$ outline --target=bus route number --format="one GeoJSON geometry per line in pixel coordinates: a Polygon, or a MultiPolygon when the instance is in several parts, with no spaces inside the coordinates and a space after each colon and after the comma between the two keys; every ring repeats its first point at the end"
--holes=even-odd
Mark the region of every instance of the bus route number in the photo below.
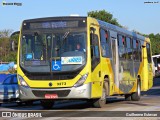
{"type": "Polygon", "coordinates": [[[66,85],[66,82],[61,82],[57,83],[57,86],[61,86],[66,85]]]}

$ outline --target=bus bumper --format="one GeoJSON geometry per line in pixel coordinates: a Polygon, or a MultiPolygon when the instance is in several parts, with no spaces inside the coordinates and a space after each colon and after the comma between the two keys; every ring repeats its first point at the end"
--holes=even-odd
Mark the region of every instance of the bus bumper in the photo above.
{"type": "Polygon", "coordinates": [[[20,98],[23,102],[24,99],[24,101],[30,99],[30,100],[45,99],[49,99],[44,96],[49,95],[53,95],[55,96],[56,94],[56,97],[50,99],[87,99],[91,98],[91,83],[89,83],[78,87],[64,88],[45,89],[37,88],[39,89],[35,88],[31,88],[27,87],[19,86],[20,90],[20,98]]]}

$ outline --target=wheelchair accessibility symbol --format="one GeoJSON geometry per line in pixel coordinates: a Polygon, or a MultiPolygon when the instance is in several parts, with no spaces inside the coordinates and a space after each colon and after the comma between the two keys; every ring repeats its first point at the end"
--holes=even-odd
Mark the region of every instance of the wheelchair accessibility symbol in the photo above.
{"type": "Polygon", "coordinates": [[[60,71],[61,69],[61,61],[59,60],[54,60],[56,61],[52,61],[52,71],[60,71]]]}

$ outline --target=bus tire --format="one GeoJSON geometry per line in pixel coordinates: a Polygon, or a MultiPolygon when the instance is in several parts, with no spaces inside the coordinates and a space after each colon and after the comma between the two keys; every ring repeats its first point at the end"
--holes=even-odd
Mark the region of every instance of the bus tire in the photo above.
{"type": "Polygon", "coordinates": [[[141,96],[141,85],[139,80],[137,83],[137,91],[133,93],[132,92],[131,99],[133,101],[139,101],[141,96]]]}
{"type": "Polygon", "coordinates": [[[54,103],[54,101],[48,100],[41,100],[41,105],[43,108],[44,109],[51,109],[53,107],[54,103]]]}
{"type": "Polygon", "coordinates": [[[104,107],[105,103],[106,105],[106,98],[109,94],[109,85],[107,81],[105,80],[108,78],[105,78],[104,81],[103,89],[101,98],[97,99],[94,100],[93,105],[93,106],[97,108],[101,108],[104,107]]]}
{"type": "Polygon", "coordinates": [[[110,79],[106,78],[104,80],[104,86],[106,94],[106,96],[109,96],[110,93],[109,80],[110,79]]]}
{"type": "Polygon", "coordinates": [[[125,100],[127,101],[131,101],[131,94],[125,94],[125,100]]]}

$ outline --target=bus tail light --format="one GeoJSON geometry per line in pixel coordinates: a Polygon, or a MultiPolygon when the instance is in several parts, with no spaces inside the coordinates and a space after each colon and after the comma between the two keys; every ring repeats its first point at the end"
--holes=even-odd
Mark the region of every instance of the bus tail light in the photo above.
{"type": "Polygon", "coordinates": [[[18,75],[18,78],[20,82],[20,85],[25,87],[29,87],[27,83],[25,81],[22,76],[18,75]]]}
{"type": "Polygon", "coordinates": [[[83,84],[87,78],[88,77],[88,73],[84,74],[75,84],[74,87],[78,87],[82,85],[83,85],[83,84]]]}

